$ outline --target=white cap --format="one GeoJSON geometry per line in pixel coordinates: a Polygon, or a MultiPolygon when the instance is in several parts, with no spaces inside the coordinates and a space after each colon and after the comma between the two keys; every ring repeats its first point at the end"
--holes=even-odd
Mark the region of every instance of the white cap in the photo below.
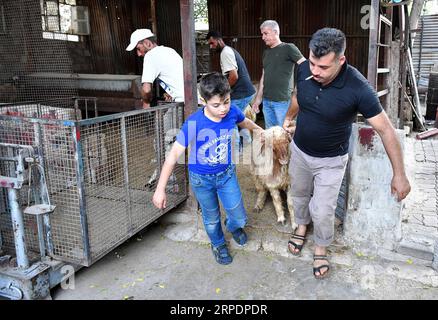
{"type": "Polygon", "coordinates": [[[154,36],[150,29],[136,29],[131,35],[130,39],[130,43],[128,47],[127,46],[126,51],[131,51],[137,46],[138,42],[143,40],[154,36]]]}

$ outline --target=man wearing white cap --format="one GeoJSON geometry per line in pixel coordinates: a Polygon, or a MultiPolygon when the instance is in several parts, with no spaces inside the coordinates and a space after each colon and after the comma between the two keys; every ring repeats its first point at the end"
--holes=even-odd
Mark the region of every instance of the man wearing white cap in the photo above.
{"type": "Polygon", "coordinates": [[[143,108],[149,108],[152,98],[152,83],[158,78],[159,83],[165,92],[165,98],[167,102],[175,101],[176,102],[184,102],[184,96],[183,61],[179,54],[172,48],[157,45],[155,36],[150,29],[137,29],[131,34],[130,43],[126,50],[131,51],[135,49],[139,57],[144,57],[142,78],[143,100],[143,108]]]}

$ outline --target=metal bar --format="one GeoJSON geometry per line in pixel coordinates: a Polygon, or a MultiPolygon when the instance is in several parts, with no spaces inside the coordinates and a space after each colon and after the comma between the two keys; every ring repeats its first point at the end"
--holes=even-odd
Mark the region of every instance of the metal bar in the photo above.
{"type": "Polygon", "coordinates": [[[392,25],[392,23],[389,19],[382,15],[380,15],[380,20],[388,26],[391,27],[392,25]]]}
{"type": "Polygon", "coordinates": [[[388,68],[378,68],[377,71],[378,74],[389,73],[390,71],[390,69],[388,68]]]}
{"type": "Polygon", "coordinates": [[[390,48],[390,45],[388,44],[377,43],[377,46],[382,47],[390,48]]]}
{"type": "Polygon", "coordinates": [[[95,117],[98,117],[97,101],[97,99],[96,98],[92,101],[94,101],[94,105],[95,117]]]}
{"type": "Polygon", "coordinates": [[[144,113],[153,112],[156,110],[166,108],[168,107],[158,106],[154,106],[156,107],[145,109],[144,109],[129,111],[121,113],[117,113],[98,117],[96,118],[80,120],[79,123],[81,126],[85,126],[98,123],[105,122],[113,120],[122,118],[123,116],[128,117],[144,113]]]}
{"type": "Polygon", "coordinates": [[[46,255],[45,243],[44,238],[44,230],[42,217],[41,215],[37,215],[36,217],[37,223],[38,233],[38,237],[40,253],[41,257],[45,257],[46,255]]]}
{"type": "Polygon", "coordinates": [[[424,24],[424,18],[421,18],[421,24],[422,22],[421,29],[422,27],[420,38],[419,58],[418,61],[418,68],[417,77],[418,75],[417,82],[417,86],[418,86],[421,75],[421,68],[422,54],[423,42],[424,30],[423,32],[424,24]]]}
{"type": "Polygon", "coordinates": [[[75,148],[75,157],[77,181],[77,188],[79,200],[79,209],[81,225],[82,240],[83,246],[84,259],[88,266],[91,264],[91,255],[90,247],[88,229],[88,225],[86,211],[86,200],[84,180],[84,174],[83,176],[84,168],[81,139],[80,134],[80,127],[79,123],[76,123],[76,126],[72,128],[73,137],[75,148]]]}
{"type": "Polygon", "coordinates": [[[29,267],[29,261],[27,255],[27,250],[25,240],[24,223],[23,214],[19,205],[18,202],[17,190],[12,188],[7,188],[8,192],[8,200],[11,213],[12,226],[14,234],[14,239],[16,252],[17,264],[18,267],[24,269],[29,267]]]}
{"type": "Polygon", "coordinates": [[[408,62],[409,68],[409,73],[411,78],[413,89],[413,93],[414,95],[416,108],[418,116],[419,116],[418,120],[422,125],[424,122],[420,107],[420,102],[418,92],[417,84],[416,82],[414,68],[410,48],[408,48],[407,51],[408,62]]]}
{"type": "Polygon", "coordinates": [[[124,180],[126,195],[126,206],[128,217],[129,225],[128,232],[131,236],[133,227],[132,216],[131,200],[130,193],[129,174],[128,151],[127,143],[126,126],[126,118],[122,117],[120,122],[121,128],[121,138],[122,148],[123,164],[124,180]]]}
{"type": "Polygon", "coordinates": [[[157,165],[159,172],[157,173],[160,173],[162,157],[161,156],[161,151],[163,147],[162,139],[163,137],[161,134],[163,118],[162,115],[161,110],[157,110],[155,119],[156,147],[156,153],[157,165]]]}
{"type": "MultiPolygon", "coordinates": [[[[41,190],[40,194],[42,198],[40,199],[42,203],[49,203],[49,188],[47,179],[45,179],[45,175],[44,168],[46,168],[44,152],[44,142],[42,138],[42,126],[38,123],[34,123],[35,140],[35,144],[38,149],[38,161],[41,166],[41,170],[40,175],[41,175],[40,182],[40,190],[41,190]],[[47,189],[47,199],[43,199],[43,190],[47,189]]],[[[45,235],[47,243],[47,250],[50,256],[54,254],[53,246],[53,242],[51,230],[51,224],[48,215],[44,215],[43,219],[45,228],[42,230],[45,230],[45,235]]],[[[40,235],[40,226],[38,226],[39,234],[40,235]]],[[[46,251],[44,249],[44,254],[46,251]]],[[[41,252],[41,246],[40,249],[41,252]]]]}

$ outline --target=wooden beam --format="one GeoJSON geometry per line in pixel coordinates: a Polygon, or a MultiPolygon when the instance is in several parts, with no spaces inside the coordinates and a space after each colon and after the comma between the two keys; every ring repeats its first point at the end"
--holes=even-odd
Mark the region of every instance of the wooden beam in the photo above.
{"type": "Polygon", "coordinates": [[[181,24],[183,60],[184,62],[183,68],[184,74],[184,88],[185,102],[184,109],[185,119],[187,119],[189,115],[197,111],[198,107],[197,88],[196,52],[194,18],[194,7],[193,0],[180,0],[181,24]]]}
{"type": "Polygon", "coordinates": [[[379,19],[379,12],[380,0],[371,0],[370,20],[369,33],[369,50],[368,61],[369,59],[368,67],[367,78],[371,86],[376,90],[377,78],[377,67],[378,49],[377,45],[378,41],[379,19]]]}
{"type": "Polygon", "coordinates": [[[378,68],[377,71],[378,74],[389,73],[390,71],[390,69],[388,68],[378,68]]]}
{"type": "Polygon", "coordinates": [[[380,90],[382,91],[377,92],[378,97],[380,97],[388,94],[389,93],[389,89],[383,89],[385,90],[380,90]]]}

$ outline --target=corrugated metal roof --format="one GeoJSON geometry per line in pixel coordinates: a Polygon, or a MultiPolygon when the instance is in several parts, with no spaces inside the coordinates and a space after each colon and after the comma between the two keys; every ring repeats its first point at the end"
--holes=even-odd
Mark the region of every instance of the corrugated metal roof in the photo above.
{"type": "MultiPolygon", "coordinates": [[[[210,30],[217,30],[222,32],[225,42],[239,51],[246,63],[251,77],[253,81],[258,81],[262,71],[262,56],[265,46],[261,38],[259,26],[264,20],[271,19],[276,20],[280,26],[280,37],[282,41],[295,43],[304,55],[308,57],[308,43],[312,34],[319,29],[326,26],[339,28],[347,35],[347,49],[346,54],[348,61],[366,76],[368,61],[368,42],[369,30],[361,28],[360,22],[364,15],[361,11],[362,6],[371,4],[369,0],[359,0],[355,1],[343,0],[297,0],[293,1],[289,0],[208,0],[210,30]]],[[[211,54],[212,69],[219,70],[218,54],[211,54]]]]}
{"type": "Polygon", "coordinates": [[[428,87],[430,71],[434,64],[438,64],[438,15],[427,15],[421,17],[418,26],[422,31],[416,33],[414,40],[413,53],[412,51],[413,58],[414,70],[417,76],[419,75],[418,85],[424,87],[428,87]]]}

